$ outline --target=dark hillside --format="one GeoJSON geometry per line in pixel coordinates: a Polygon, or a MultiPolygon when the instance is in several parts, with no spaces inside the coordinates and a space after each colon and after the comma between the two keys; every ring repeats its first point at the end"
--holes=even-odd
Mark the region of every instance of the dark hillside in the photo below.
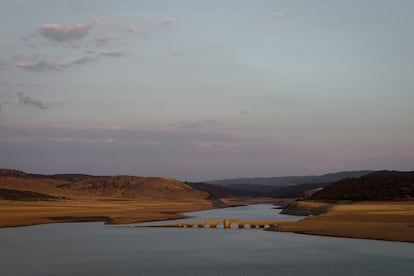
{"type": "Polygon", "coordinates": [[[305,195],[308,191],[313,189],[325,187],[330,185],[332,183],[311,183],[307,184],[302,184],[287,186],[277,188],[266,194],[270,197],[279,198],[300,198],[305,196],[305,195]]]}
{"type": "Polygon", "coordinates": [[[23,191],[8,189],[4,189],[0,188],[0,199],[4,200],[25,201],[48,201],[53,200],[66,199],[63,197],[55,197],[47,194],[34,192],[30,191],[23,191]]]}
{"type": "Polygon", "coordinates": [[[23,172],[18,170],[8,169],[0,169],[0,177],[12,177],[25,178],[30,177],[25,173],[23,172]]]}
{"type": "Polygon", "coordinates": [[[314,194],[310,199],[321,200],[403,200],[414,199],[414,172],[382,171],[378,171],[362,177],[358,179],[350,178],[339,181],[329,186],[314,194]]]}

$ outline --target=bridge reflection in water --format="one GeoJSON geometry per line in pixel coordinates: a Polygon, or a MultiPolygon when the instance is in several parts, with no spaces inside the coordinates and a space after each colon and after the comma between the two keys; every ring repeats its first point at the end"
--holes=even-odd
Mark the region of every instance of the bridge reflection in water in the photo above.
{"type": "Polygon", "coordinates": [[[244,221],[232,219],[227,219],[223,220],[208,221],[198,222],[182,222],[174,224],[170,224],[162,225],[150,226],[153,227],[168,227],[189,228],[223,228],[227,229],[234,228],[268,228],[272,226],[277,226],[280,221],[244,221]]]}

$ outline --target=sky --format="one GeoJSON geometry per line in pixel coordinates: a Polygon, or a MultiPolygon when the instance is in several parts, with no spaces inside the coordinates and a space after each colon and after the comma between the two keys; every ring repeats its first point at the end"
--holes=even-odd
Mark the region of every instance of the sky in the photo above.
{"type": "Polygon", "coordinates": [[[378,169],[414,170],[414,15],[414,1],[408,0],[301,0],[236,0],[131,0],[125,1],[99,0],[0,0],[0,167],[17,169],[37,173],[62,173],[70,172],[111,175],[124,174],[173,177],[182,180],[197,181],[236,177],[259,177],[318,174],[346,170],[378,169]]]}

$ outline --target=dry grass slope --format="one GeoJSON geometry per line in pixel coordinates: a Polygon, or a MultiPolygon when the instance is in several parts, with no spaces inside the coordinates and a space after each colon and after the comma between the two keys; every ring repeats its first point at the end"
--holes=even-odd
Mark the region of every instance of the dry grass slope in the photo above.
{"type": "Polygon", "coordinates": [[[2,169],[0,173],[0,187],[6,197],[0,198],[0,227],[20,226],[45,223],[75,221],[91,221],[102,220],[108,223],[127,223],[169,219],[183,217],[176,212],[192,211],[212,208],[212,204],[208,199],[208,193],[198,191],[183,183],[174,179],[159,177],[140,177],[130,176],[96,177],[89,176],[71,177],[32,175],[18,171],[2,169]]]}

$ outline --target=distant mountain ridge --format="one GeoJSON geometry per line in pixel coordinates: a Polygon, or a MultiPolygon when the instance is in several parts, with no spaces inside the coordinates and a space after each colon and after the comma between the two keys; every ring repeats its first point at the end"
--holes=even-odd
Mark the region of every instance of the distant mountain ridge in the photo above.
{"type": "Polygon", "coordinates": [[[235,184],[240,185],[245,185],[249,184],[256,185],[293,185],[297,184],[320,183],[324,183],[335,182],[343,179],[350,178],[358,178],[373,172],[375,172],[370,170],[362,170],[358,171],[345,171],[320,175],[296,176],[274,177],[268,177],[246,178],[237,178],[206,181],[204,182],[211,184],[231,185],[235,184]]]}
{"type": "Polygon", "coordinates": [[[226,197],[261,197],[284,198],[295,198],[308,197],[313,193],[339,180],[350,178],[357,178],[372,172],[367,170],[363,171],[350,171],[331,173],[319,176],[295,176],[281,177],[259,178],[242,178],[218,180],[195,183],[186,183],[194,188],[203,191],[210,193],[211,196],[215,198],[226,197]]]}

